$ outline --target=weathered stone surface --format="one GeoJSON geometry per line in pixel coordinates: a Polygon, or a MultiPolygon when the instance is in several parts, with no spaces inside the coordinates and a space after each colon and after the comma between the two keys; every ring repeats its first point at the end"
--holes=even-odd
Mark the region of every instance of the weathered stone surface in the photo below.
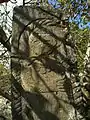
{"type": "Polygon", "coordinates": [[[60,26],[60,22],[59,18],[61,13],[57,13],[57,18],[56,15],[55,10],[52,9],[53,12],[50,12],[52,8],[47,8],[48,10],[47,11],[42,9],[38,7],[32,6],[34,7],[18,7],[14,9],[13,33],[12,46],[12,72],[18,83],[21,84],[21,89],[22,93],[20,93],[24,99],[23,102],[22,109],[30,112],[30,116],[28,118],[27,111],[24,115],[25,119],[26,120],[30,118],[36,120],[71,120],[76,119],[75,116],[75,111],[73,103],[74,103],[74,100],[72,87],[73,79],[75,80],[75,61],[76,63],[75,53],[74,49],[69,45],[66,45],[66,39],[65,37],[67,33],[67,28],[63,28],[60,26]],[[28,103],[28,105],[27,109],[23,106],[27,106],[28,103]],[[18,69],[18,64],[20,64],[19,68],[18,69]]]}

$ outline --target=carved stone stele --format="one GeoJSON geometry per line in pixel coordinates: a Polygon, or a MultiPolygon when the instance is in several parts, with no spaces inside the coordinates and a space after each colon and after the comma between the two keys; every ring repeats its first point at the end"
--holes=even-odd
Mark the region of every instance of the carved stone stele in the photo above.
{"type": "MultiPolygon", "coordinates": [[[[20,92],[19,97],[22,96],[22,109],[23,119],[27,120],[31,119],[38,120],[69,120],[74,119],[76,120],[75,110],[73,104],[74,103],[72,83],[76,80],[74,75],[76,58],[75,57],[75,52],[73,48],[68,44],[66,44],[68,40],[68,35],[66,39],[66,34],[68,33],[68,29],[66,27],[62,27],[60,21],[60,12],[57,13],[54,9],[50,7],[46,8],[34,7],[36,6],[28,7],[23,7],[19,6],[21,7],[17,7],[14,9],[13,24],[13,29],[12,50],[12,73],[13,75],[16,79],[18,83],[17,85],[20,84],[22,88],[21,92],[17,90],[16,89],[13,82],[12,83],[12,92],[17,91],[15,93],[20,92]],[[71,80],[72,78],[73,82],[71,80]]],[[[18,100],[18,97],[15,98],[18,100]]]]}

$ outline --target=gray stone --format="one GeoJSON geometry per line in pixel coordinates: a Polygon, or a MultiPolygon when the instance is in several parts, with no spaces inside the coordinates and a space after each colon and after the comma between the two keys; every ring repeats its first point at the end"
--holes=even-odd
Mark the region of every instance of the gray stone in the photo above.
{"type": "MultiPolygon", "coordinates": [[[[12,88],[12,92],[16,91],[20,92],[20,93],[24,99],[24,100],[20,101],[23,103],[22,107],[23,111],[27,111],[29,110],[30,114],[30,118],[36,120],[73,120],[75,117],[75,111],[73,103],[74,103],[73,88],[72,89],[73,80],[74,78],[74,82],[76,81],[75,74],[75,66],[76,58],[74,49],[70,46],[65,44],[65,36],[68,32],[66,28],[62,28],[60,25],[59,16],[60,18],[60,12],[54,13],[56,12],[55,10],[50,8],[51,7],[44,8],[46,9],[33,6],[27,7],[23,7],[19,6],[21,7],[16,7],[14,10],[13,30],[12,49],[12,73],[15,78],[16,84],[12,81],[14,88],[12,88]],[[19,87],[17,87],[18,85],[20,83],[19,87]],[[73,113],[72,115],[72,111],[73,109],[73,113]],[[15,88],[16,85],[17,88],[15,88]],[[72,76],[73,73],[73,77],[72,76]]],[[[29,119],[27,113],[23,112],[24,114],[25,119],[29,119]]],[[[13,119],[14,120],[16,120],[15,115],[13,119]]],[[[16,98],[18,102],[18,99],[20,96],[16,98]]],[[[16,104],[13,104],[13,109],[15,105],[16,104]]],[[[78,92],[77,90],[74,92],[78,92]]]]}

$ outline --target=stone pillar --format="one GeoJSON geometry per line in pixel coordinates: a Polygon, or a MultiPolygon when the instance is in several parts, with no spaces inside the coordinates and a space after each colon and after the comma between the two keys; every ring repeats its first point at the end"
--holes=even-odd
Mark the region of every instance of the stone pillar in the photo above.
{"type": "MultiPolygon", "coordinates": [[[[78,83],[75,87],[76,79],[75,74],[77,73],[76,68],[76,60],[74,47],[74,43],[67,38],[68,36],[68,32],[66,27],[62,27],[62,25],[60,22],[60,12],[57,13],[56,10],[53,9],[49,7],[45,8],[44,6],[43,8],[32,6],[25,7],[19,6],[21,7],[16,7],[14,10],[13,22],[13,26],[12,53],[12,65],[11,63],[12,71],[12,92],[13,100],[12,104],[13,116],[13,120],[30,120],[28,119],[35,120],[76,120],[76,112],[75,105],[76,105],[75,101],[75,97],[78,87],[78,83]],[[74,86],[75,88],[76,91],[73,91],[74,86]]],[[[81,99],[77,100],[80,102],[81,99]]]]}

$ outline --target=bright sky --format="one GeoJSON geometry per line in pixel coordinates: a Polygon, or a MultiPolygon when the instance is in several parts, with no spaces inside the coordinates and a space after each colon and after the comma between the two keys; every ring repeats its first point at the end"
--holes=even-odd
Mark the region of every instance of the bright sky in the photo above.
{"type": "MultiPolygon", "coordinates": [[[[6,27],[3,27],[8,35],[8,30],[13,28],[9,27],[12,26],[12,19],[11,21],[13,14],[13,9],[15,6],[19,6],[22,5],[23,1],[24,0],[17,0],[17,2],[18,3],[14,4],[9,1],[7,4],[7,8],[6,5],[6,3],[0,4],[0,24],[1,26],[5,26],[6,24],[6,27]],[[9,12],[7,13],[9,14],[5,16],[5,14],[7,14],[5,11],[9,12]],[[8,22],[6,23],[2,21],[4,21],[8,22]],[[6,18],[6,16],[7,16],[7,17],[6,18]]],[[[13,2],[15,1],[13,0],[12,0],[13,2]]]]}
{"type": "MultiPolygon", "coordinates": [[[[6,4],[5,3],[1,4],[0,5],[0,25],[3,26],[6,24],[6,27],[3,27],[8,37],[9,35],[9,34],[8,30],[11,29],[12,31],[12,19],[11,21],[13,14],[13,8],[16,6],[22,5],[23,1],[24,0],[17,0],[17,3],[16,4],[12,4],[10,1],[7,3],[7,7],[6,9],[6,4]],[[4,12],[6,11],[10,11],[7,17],[6,19],[5,13],[6,14],[8,14],[4,12]],[[4,19],[4,22],[7,18],[7,23],[3,22],[4,19]],[[11,27],[10,28],[10,26],[11,26],[11,27]]],[[[7,60],[1,57],[0,62],[1,64],[2,62],[6,65],[5,66],[9,67],[10,63],[10,62],[7,58],[7,60]]],[[[0,56],[3,52],[4,53],[4,47],[3,49],[2,45],[0,45],[0,56]]],[[[8,52],[6,52],[5,55],[8,57],[10,57],[8,52]]],[[[15,0],[13,0],[13,1],[14,1],[15,0]]]]}

